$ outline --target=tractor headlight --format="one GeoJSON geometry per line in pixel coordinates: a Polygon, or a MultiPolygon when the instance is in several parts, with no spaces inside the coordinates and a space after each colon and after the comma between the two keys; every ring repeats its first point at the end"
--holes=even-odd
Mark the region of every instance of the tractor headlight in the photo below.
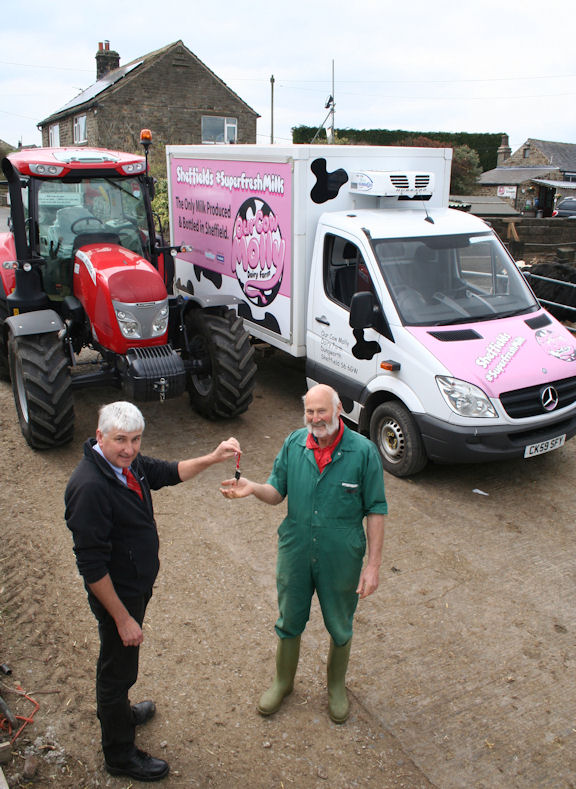
{"type": "Polygon", "coordinates": [[[497,414],[490,400],[480,388],[468,382],[446,376],[436,376],[436,381],[441,393],[449,407],[457,414],[464,417],[487,418],[497,418],[497,414]]]}
{"type": "Polygon", "coordinates": [[[119,326],[124,337],[128,339],[141,339],[141,331],[139,322],[131,312],[121,309],[116,309],[116,315],[119,326]]]}
{"type": "Polygon", "coordinates": [[[168,325],[168,308],[165,304],[156,314],[152,323],[152,336],[159,336],[165,333],[167,329],[168,325]]]}

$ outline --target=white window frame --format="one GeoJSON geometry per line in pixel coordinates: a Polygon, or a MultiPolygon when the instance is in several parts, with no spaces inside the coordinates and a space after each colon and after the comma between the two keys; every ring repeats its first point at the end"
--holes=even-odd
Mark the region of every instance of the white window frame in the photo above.
{"type": "Polygon", "coordinates": [[[59,124],[54,124],[49,126],[49,147],[60,147],[60,128],[59,124]]]}
{"type": "Polygon", "coordinates": [[[202,144],[228,143],[233,144],[237,142],[238,121],[237,118],[220,116],[202,116],[202,144]],[[212,130],[217,121],[221,127],[215,135],[212,130]],[[205,127],[205,123],[213,128],[209,131],[205,127]]]}
{"type": "Polygon", "coordinates": [[[86,114],[74,116],[74,120],[73,139],[75,144],[82,143],[87,141],[87,118],[86,114]]]}

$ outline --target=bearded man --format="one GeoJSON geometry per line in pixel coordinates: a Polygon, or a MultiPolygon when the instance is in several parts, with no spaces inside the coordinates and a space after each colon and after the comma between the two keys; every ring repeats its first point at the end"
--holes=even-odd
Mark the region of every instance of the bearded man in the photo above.
{"type": "Polygon", "coordinates": [[[279,616],[275,626],[277,636],[276,675],[272,684],[261,696],[257,708],[262,715],[273,715],[292,691],[299,658],[301,637],[309,618],[312,597],[316,591],[330,639],[327,672],[329,716],[335,723],[344,723],[350,714],[345,682],[351,646],[354,614],[359,600],[373,593],[378,587],[384,532],[384,516],[387,511],[381,460],[374,443],[345,426],[341,418],[342,406],[337,392],[329,386],[319,384],[312,387],[303,398],[305,427],[290,434],[286,439],[266,483],[255,483],[243,477],[223,481],[221,491],[227,499],[244,498],[251,495],[268,504],[277,505],[288,496],[288,512],[278,531],[277,585],[279,616]]]}

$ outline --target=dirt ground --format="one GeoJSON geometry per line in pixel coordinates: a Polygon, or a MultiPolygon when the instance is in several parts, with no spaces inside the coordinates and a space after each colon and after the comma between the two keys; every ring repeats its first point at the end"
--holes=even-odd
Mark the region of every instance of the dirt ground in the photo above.
{"type": "MultiPolygon", "coordinates": [[[[390,508],[379,591],[359,605],[348,680],[353,712],[345,726],[332,724],[327,715],[325,676],[328,641],[316,603],[305,635],[295,691],[272,719],[259,717],[254,703],[273,675],[276,607],[274,573],[277,528],[284,511],[252,500],[227,502],[218,492],[219,481],[233,474],[233,467],[216,466],[191,482],[154,494],[163,563],[145,624],[140,676],[131,700],[156,699],[158,716],[138,733],[139,746],[170,761],[171,773],[162,786],[231,789],[352,789],[356,787],[471,789],[566,789],[576,787],[575,673],[576,669],[574,593],[576,577],[574,510],[576,441],[556,451],[529,461],[455,468],[430,466],[412,481],[385,477],[390,508]]],[[[29,449],[20,435],[9,384],[0,383],[0,507],[0,662],[11,666],[12,675],[0,675],[0,692],[19,715],[31,715],[32,703],[13,693],[19,684],[40,707],[14,744],[10,760],[1,766],[10,786],[83,788],[132,786],[130,780],[110,777],[103,769],[93,692],[98,636],[74,562],[71,539],[63,518],[63,490],[87,437],[94,434],[97,406],[120,396],[115,390],[88,390],[76,393],[76,434],[71,446],[41,454],[29,449]],[[38,766],[33,780],[23,776],[35,758],[38,766]]],[[[172,459],[204,454],[229,435],[237,436],[244,450],[243,471],[248,477],[264,481],[285,435],[301,424],[300,396],[306,388],[302,365],[279,354],[260,359],[256,397],[247,415],[228,423],[207,423],[191,411],[187,399],[142,406],[147,422],[143,452],[172,459]]]]}

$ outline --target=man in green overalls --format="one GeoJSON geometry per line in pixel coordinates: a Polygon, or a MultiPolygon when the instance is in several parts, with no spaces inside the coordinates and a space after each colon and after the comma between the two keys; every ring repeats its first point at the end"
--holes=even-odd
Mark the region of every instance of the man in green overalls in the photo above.
{"type": "Polygon", "coordinates": [[[359,598],[367,597],[377,589],[384,533],[384,516],[387,510],[381,461],[376,447],[366,438],[346,427],[340,417],[342,408],[338,395],[331,387],[320,384],[311,388],[304,398],[306,427],[291,433],[285,441],[266,484],[255,483],[245,478],[223,481],[221,491],[226,498],[243,498],[251,495],[268,504],[278,504],[288,495],[288,512],[278,531],[277,583],[279,615],[275,628],[279,638],[276,656],[276,674],[273,684],[259,699],[258,710],[263,716],[275,713],[292,690],[299,657],[301,635],[309,618],[312,595],[317,593],[325,625],[331,637],[327,670],[330,718],[337,723],[343,723],[349,716],[349,705],[345,685],[351,643],[354,615],[359,598]],[[368,549],[366,565],[362,567],[367,543],[368,549]],[[362,526],[366,516],[366,534],[362,526]]]}

